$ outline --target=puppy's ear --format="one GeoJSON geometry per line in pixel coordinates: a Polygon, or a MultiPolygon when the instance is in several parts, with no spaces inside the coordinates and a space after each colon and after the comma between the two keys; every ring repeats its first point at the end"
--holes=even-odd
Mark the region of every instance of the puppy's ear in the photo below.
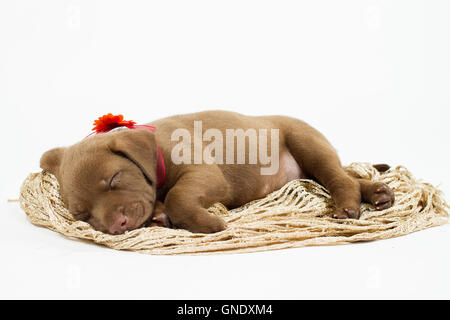
{"type": "Polygon", "coordinates": [[[58,176],[59,172],[59,167],[60,167],[65,148],[55,148],[48,151],[43,154],[40,160],[40,166],[43,170],[51,173],[55,175],[56,176],[58,176]]]}
{"type": "Polygon", "coordinates": [[[147,130],[136,129],[132,130],[125,130],[115,133],[112,141],[109,147],[111,151],[126,157],[138,166],[148,180],[152,185],[156,185],[157,146],[154,133],[147,130]]]}

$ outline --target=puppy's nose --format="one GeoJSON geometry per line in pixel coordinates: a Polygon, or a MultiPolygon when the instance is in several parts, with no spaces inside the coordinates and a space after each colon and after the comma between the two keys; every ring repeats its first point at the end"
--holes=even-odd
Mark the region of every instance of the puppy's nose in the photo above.
{"type": "Polygon", "coordinates": [[[113,234],[117,235],[118,234],[122,234],[125,230],[126,232],[128,220],[127,217],[121,214],[116,217],[116,218],[110,226],[109,229],[110,233],[113,234]]]}

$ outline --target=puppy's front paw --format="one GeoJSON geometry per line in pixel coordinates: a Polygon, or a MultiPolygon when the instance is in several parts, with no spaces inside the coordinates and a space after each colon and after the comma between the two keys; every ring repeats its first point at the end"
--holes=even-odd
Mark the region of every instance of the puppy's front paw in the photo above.
{"type": "Polygon", "coordinates": [[[359,218],[360,212],[359,208],[355,208],[346,207],[342,208],[338,208],[333,212],[332,217],[336,219],[349,219],[347,218],[357,219],[359,218]]]}
{"type": "Polygon", "coordinates": [[[168,215],[163,212],[157,212],[159,213],[154,213],[153,217],[150,220],[148,226],[151,227],[159,227],[172,228],[172,224],[168,216],[168,215]]]}
{"type": "Polygon", "coordinates": [[[202,215],[201,218],[196,219],[196,223],[188,228],[187,229],[194,233],[214,233],[219,232],[225,230],[227,226],[224,220],[219,217],[209,214],[207,215],[202,215]]]}

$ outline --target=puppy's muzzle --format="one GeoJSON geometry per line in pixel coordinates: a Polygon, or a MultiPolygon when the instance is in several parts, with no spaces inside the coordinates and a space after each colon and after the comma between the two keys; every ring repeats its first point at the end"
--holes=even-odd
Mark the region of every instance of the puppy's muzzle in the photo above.
{"type": "Polygon", "coordinates": [[[140,203],[136,202],[127,207],[126,211],[123,206],[118,207],[115,213],[114,213],[112,221],[108,229],[109,233],[116,235],[121,234],[128,230],[134,229],[139,226],[138,223],[143,218],[145,214],[145,210],[144,206],[140,203]]]}
{"type": "Polygon", "coordinates": [[[110,226],[109,229],[109,233],[117,235],[117,234],[121,234],[127,230],[128,226],[128,218],[122,214],[120,214],[115,218],[113,222],[110,226]]]}

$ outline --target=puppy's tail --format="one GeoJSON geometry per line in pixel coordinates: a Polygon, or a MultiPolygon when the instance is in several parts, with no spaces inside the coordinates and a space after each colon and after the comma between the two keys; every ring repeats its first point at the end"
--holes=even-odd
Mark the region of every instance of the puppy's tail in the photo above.
{"type": "Polygon", "coordinates": [[[381,173],[388,171],[391,167],[389,165],[385,164],[377,164],[373,165],[374,168],[381,173]]]}

